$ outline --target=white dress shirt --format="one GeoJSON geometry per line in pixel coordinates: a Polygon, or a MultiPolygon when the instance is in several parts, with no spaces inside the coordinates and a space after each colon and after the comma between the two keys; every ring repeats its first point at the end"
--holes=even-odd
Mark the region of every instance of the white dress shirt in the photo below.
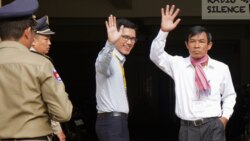
{"type": "Polygon", "coordinates": [[[170,76],[174,80],[175,84],[175,98],[176,102],[175,111],[178,117],[184,120],[195,120],[203,118],[214,117],[220,117],[222,116],[229,119],[233,112],[233,108],[235,104],[236,97],[236,93],[233,85],[231,75],[229,69],[227,65],[221,62],[215,60],[209,57],[208,64],[207,66],[203,68],[211,87],[211,94],[207,96],[201,96],[200,98],[196,95],[195,80],[195,71],[193,65],[191,64],[190,57],[185,58],[181,56],[173,56],[169,54],[164,50],[168,33],[160,30],[157,36],[153,41],[151,47],[150,58],[159,68],[170,76]]]}

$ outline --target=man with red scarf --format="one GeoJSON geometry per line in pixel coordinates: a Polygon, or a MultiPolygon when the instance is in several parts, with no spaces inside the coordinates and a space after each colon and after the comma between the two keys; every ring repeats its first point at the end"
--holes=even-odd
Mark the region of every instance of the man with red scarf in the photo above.
{"type": "Polygon", "coordinates": [[[234,106],[236,102],[236,93],[233,85],[229,67],[225,64],[209,57],[208,52],[212,47],[212,35],[207,29],[201,26],[192,26],[188,32],[185,43],[190,55],[187,57],[177,56],[173,56],[164,50],[166,43],[166,39],[170,31],[174,30],[182,19],[175,19],[180,10],[173,5],[172,6],[166,5],[166,8],[161,8],[161,29],[151,45],[150,58],[156,66],[169,75],[175,81],[175,96],[176,100],[175,113],[181,120],[179,134],[179,141],[226,141],[225,132],[225,128],[229,119],[232,115],[234,106]]]}

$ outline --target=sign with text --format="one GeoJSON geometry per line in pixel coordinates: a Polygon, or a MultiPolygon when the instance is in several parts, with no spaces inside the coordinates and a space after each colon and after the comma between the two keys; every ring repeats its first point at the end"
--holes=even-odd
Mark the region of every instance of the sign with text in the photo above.
{"type": "Polygon", "coordinates": [[[221,20],[228,19],[233,19],[246,20],[250,19],[250,0],[201,0],[202,2],[202,19],[217,19],[221,20]]]}

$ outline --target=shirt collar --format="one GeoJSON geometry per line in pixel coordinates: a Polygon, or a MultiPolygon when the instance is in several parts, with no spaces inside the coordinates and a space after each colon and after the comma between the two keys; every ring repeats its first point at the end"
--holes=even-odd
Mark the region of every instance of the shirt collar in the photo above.
{"type": "MultiPolygon", "coordinates": [[[[191,56],[187,57],[184,59],[185,65],[185,67],[192,67],[192,63],[191,62],[190,57],[191,56]]],[[[208,62],[207,67],[214,68],[214,60],[208,56],[209,60],[208,58],[208,62]]]]}
{"type": "Polygon", "coordinates": [[[29,51],[29,49],[22,44],[18,42],[14,41],[2,41],[0,44],[0,48],[17,48],[17,49],[29,51]]]}
{"type": "Polygon", "coordinates": [[[126,60],[125,56],[120,53],[115,47],[113,52],[117,57],[120,61],[121,63],[122,61],[122,65],[126,60]]]}
{"type": "Polygon", "coordinates": [[[33,51],[37,51],[35,48],[31,47],[30,50],[33,51]]]}

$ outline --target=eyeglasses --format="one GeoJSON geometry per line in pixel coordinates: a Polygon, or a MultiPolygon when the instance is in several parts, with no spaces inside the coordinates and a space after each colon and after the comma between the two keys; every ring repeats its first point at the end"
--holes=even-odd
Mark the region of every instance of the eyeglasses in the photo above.
{"type": "Polygon", "coordinates": [[[127,42],[128,40],[129,42],[129,40],[133,43],[137,42],[137,38],[135,37],[131,37],[127,35],[123,35],[121,36],[123,40],[127,42]]]}

